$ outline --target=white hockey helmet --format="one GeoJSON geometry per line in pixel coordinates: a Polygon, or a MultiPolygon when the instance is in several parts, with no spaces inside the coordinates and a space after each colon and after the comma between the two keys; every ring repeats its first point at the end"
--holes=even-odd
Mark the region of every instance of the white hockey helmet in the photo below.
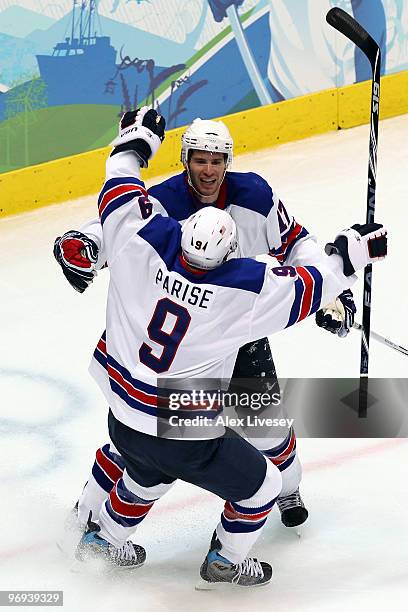
{"type": "Polygon", "coordinates": [[[231,166],[233,154],[233,141],[228,129],[222,121],[204,120],[196,118],[182,135],[181,161],[186,167],[189,159],[188,154],[190,150],[201,150],[226,154],[227,158],[226,165],[227,170],[231,166]]]}
{"type": "Polygon", "coordinates": [[[236,256],[237,246],[237,235],[236,224],[230,215],[226,212],[212,206],[208,206],[201,209],[189,217],[184,224],[182,228],[182,235],[181,246],[184,258],[191,266],[202,269],[210,270],[215,268],[224,262],[236,256]]]}

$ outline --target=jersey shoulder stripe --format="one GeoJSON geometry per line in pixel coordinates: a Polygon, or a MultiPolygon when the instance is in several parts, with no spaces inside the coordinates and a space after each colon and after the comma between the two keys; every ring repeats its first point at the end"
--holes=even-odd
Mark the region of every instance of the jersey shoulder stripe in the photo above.
{"type": "Polygon", "coordinates": [[[148,196],[147,192],[144,187],[142,182],[135,178],[114,178],[107,181],[103,187],[98,199],[98,208],[102,226],[109,215],[113,212],[139,195],[148,196]]]}

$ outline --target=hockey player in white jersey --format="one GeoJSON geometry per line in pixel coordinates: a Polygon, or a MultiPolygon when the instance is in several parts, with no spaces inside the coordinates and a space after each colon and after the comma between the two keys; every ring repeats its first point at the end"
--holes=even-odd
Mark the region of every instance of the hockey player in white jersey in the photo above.
{"type": "MultiPolygon", "coordinates": [[[[242,256],[251,257],[268,252],[280,265],[301,265],[318,263],[323,255],[314,238],[287,210],[277,195],[262,177],[253,173],[230,172],[234,143],[223,122],[196,119],[183,135],[181,155],[185,171],[147,190],[156,209],[182,223],[203,205],[211,205],[228,211],[236,222],[239,241],[239,251],[242,256]]],[[[272,438],[265,435],[252,441],[282,472],[283,486],[278,502],[283,524],[290,527],[299,525],[306,520],[308,513],[299,492],[301,468],[297,452],[295,432],[292,427],[284,436],[272,438]]],[[[101,224],[98,220],[86,224],[80,232],[70,231],[56,241],[54,253],[70,283],[79,291],[84,291],[96,273],[96,267],[101,267],[105,262],[101,224]]],[[[84,523],[91,509],[96,518],[103,502],[123,470],[123,462],[113,448],[106,444],[97,450],[93,468],[79,501],[79,519],[84,523]]],[[[232,379],[256,378],[263,391],[273,394],[279,387],[268,338],[260,338],[239,348],[236,358],[232,379]]],[[[344,336],[352,326],[355,309],[351,291],[345,290],[338,298],[316,313],[316,320],[319,326],[344,336]]],[[[146,152],[141,152],[143,163],[147,163],[146,152]]],[[[296,318],[302,317],[299,309],[292,314],[296,318]]],[[[124,116],[131,118],[131,113],[124,116]]]]}
{"type": "MultiPolygon", "coordinates": [[[[110,279],[108,297],[106,334],[94,357],[91,370],[109,405],[109,430],[112,441],[122,457],[125,469],[102,507],[97,524],[90,522],[76,552],[80,561],[96,554],[116,565],[136,567],[145,561],[144,549],[126,540],[147,515],[154,503],[180,478],[213,492],[225,500],[225,506],[201,569],[202,588],[209,588],[221,582],[250,586],[265,584],[271,579],[272,569],[270,565],[247,556],[260,533],[281,489],[282,481],[279,469],[241,437],[224,436],[197,440],[159,438],[161,406],[158,388],[163,379],[230,378],[235,364],[230,358],[243,344],[284,329],[316,311],[355,281],[354,271],[386,256],[386,231],[378,224],[355,226],[339,234],[317,266],[275,267],[249,259],[237,258],[236,226],[229,214],[211,207],[202,209],[188,219],[182,230],[179,222],[155,212],[139,175],[139,150],[148,146],[146,158],[151,157],[159,146],[164,123],[153,110],[145,108],[136,113],[133,124],[122,125],[107,167],[107,178],[98,202],[110,279]]],[[[216,410],[208,416],[214,418],[221,412],[216,410]]]]}

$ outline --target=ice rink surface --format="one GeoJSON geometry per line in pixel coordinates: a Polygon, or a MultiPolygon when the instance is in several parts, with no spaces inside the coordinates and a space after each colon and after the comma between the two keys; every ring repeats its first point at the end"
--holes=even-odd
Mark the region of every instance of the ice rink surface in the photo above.
{"type": "MultiPolygon", "coordinates": [[[[298,440],[298,447],[304,470],[302,493],[310,513],[300,539],[281,525],[277,510],[273,512],[254,550],[254,556],[272,562],[275,574],[270,585],[259,589],[236,588],[225,592],[198,592],[193,589],[213,530],[222,509],[223,501],[190,485],[179,483],[156,505],[133,538],[147,549],[148,560],[143,568],[117,576],[97,575],[85,569],[73,573],[71,561],[62,556],[55,546],[66,514],[77,498],[91,466],[96,448],[107,439],[105,402],[87,372],[89,359],[103,326],[108,273],[100,272],[92,287],[82,296],[68,286],[51,254],[54,237],[96,215],[96,197],[82,199],[0,221],[1,354],[0,359],[2,499],[0,550],[0,589],[64,590],[64,610],[77,612],[88,611],[231,610],[255,610],[333,612],[348,610],[370,611],[404,607],[408,589],[407,465],[408,445],[405,439],[298,440]]],[[[332,239],[338,230],[365,219],[367,179],[368,125],[236,158],[234,170],[257,172],[266,177],[289,209],[322,243],[332,239]]],[[[376,219],[389,228],[389,258],[374,267],[372,329],[398,343],[408,346],[407,312],[408,284],[406,280],[408,131],[408,115],[380,123],[376,219]]],[[[270,339],[279,376],[320,377],[359,376],[360,334],[354,331],[344,341],[319,329],[311,319],[270,339]]],[[[380,377],[407,377],[408,358],[371,340],[370,375],[380,377]]],[[[361,320],[361,281],[354,290],[361,320]]]]}

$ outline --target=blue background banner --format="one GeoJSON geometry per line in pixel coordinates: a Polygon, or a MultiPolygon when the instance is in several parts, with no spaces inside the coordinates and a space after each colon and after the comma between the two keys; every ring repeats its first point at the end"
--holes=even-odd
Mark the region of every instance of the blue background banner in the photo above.
{"type": "Polygon", "coordinates": [[[408,2],[403,0],[63,0],[57,3],[0,0],[0,42],[2,61],[0,76],[0,130],[3,136],[0,154],[0,170],[4,171],[104,146],[111,140],[114,118],[129,109],[145,104],[155,107],[165,116],[168,129],[184,125],[198,116],[205,118],[220,116],[334,87],[370,79],[370,66],[361,52],[327,25],[325,15],[332,6],[339,6],[354,16],[380,44],[383,54],[382,75],[407,69],[408,2]],[[253,57],[252,68],[246,61],[249,55],[253,57]]]}

